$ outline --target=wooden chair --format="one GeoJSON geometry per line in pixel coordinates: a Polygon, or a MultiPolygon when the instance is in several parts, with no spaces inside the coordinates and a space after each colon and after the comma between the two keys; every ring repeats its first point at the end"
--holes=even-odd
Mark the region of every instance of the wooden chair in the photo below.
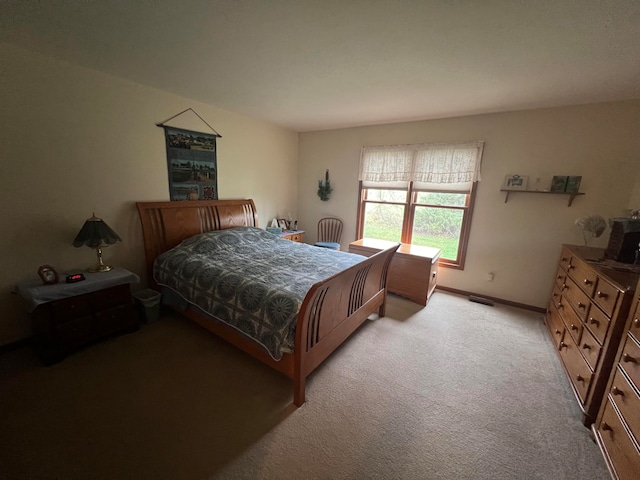
{"type": "Polygon", "coordinates": [[[317,238],[318,240],[315,244],[315,246],[337,250],[340,250],[340,243],[343,227],[343,223],[340,219],[332,217],[327,217],[321,219],[318,223],[318,233],[317,238]]]}

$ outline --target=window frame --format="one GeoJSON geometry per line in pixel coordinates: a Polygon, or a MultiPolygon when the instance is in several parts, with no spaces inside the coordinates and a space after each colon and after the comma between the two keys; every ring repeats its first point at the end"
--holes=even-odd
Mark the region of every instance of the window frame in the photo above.
{"type": "MultiPolygon", "coordinates": [[[[448,206],[418,203],[417,198],[419,191],[414,189],[414,185],[411,180],[406,188],[405,202],[393,201],[388,202],[375,200],[366,200],[366,190],[395,190],[400,191],[404,189],[387,187],[364,187],[363,182],[359,181],[358,209],[356,238],[363,238],[366,203],[398,205],[404,205],[403,222],[401,232],[401,242],[411,244],[416,207],[443,208],[463,211],[462,224],[459,239],[457,260],[439,258],[439,265],[450,268],[463,270],[465,265],[476,194],[478,181],[473,182],[469,193],[466,193],[467,198],[464,206],[448,206]]],[[[442,190],[420,190],[420,192],[428,191],[442,194],[442,190]]]]}

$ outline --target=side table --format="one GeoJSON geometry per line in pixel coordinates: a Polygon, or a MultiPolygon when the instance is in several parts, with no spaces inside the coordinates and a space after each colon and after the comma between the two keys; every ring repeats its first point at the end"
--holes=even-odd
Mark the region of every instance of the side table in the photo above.
{"type": "Polygon", "coordinates": [[[35,280],[29,280],[17,285],[17,291],[25,300],[32,324],[34,346],[40,358],[48,366],[61,360],[69,353],[83,346],[116,333],[132,332],[139,328],[139,319],[133,307],[130,284],[139,282],[139,276],[125,269],[117,267],[108,272],[85,273],[86,281],[68,284],[64,282],[52,285],[45,285],[35,280]]]}
{"type": "Polygon", "coordinates": [[[284,230],[280,235],[280,237],[289,240],[296,242],[302,243],[303,241],[303,236],[305,232],[304,230],[284,230]]]}

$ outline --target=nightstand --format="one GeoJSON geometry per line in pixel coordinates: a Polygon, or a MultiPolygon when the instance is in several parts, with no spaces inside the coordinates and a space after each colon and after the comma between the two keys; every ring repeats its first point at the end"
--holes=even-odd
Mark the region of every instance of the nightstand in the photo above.
{"type": "Polygon", "coordinates": [[[290,230],[288,231],[283,231],[280,235],[280,237],[289,240],[296,242],[302,243],[303,241],[303,236],[305,232],[304,230],[290,230]]]}
{"type": "Polygon", "coordinates": [[[139,328],[139,321],[133,306],[130,288],[130,283],[139,283],[139,276],[123,268],[115,268],[108,272],[92,273],[84,273],[86,280],[75,283],[67,283],[63,282],[52,285],[45,285],[32,279],[17,285],[17,292],[25,299],[32,324],[34,346],[43,363],[50,365],[61,360],[69,353],[81,347],[114,334],[134,331],[139,328]]]}

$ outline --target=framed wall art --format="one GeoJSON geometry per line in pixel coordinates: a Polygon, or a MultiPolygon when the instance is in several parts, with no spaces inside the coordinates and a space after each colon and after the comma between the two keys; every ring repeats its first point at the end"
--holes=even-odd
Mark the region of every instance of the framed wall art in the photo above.
{"type": "Polygon", "coordinates": [[[504,190],[527,190],[528,182],[528,176],[519,175],[515,174],[510,174],[505,177],[504,182],[502,188],[504,190]]]}
{"type": "Polygon", "coordinates": [[[572,193],[578,193],[579,191],[582,176],[568,176],[565,188],[565,192],[572,193]]]}
{"type": "Polygon", "coordinates": [[[217,176],[216,135],[164,126],[165,133],[167,157],[169,180],[170,200],[218,200],[217,176]]]}

